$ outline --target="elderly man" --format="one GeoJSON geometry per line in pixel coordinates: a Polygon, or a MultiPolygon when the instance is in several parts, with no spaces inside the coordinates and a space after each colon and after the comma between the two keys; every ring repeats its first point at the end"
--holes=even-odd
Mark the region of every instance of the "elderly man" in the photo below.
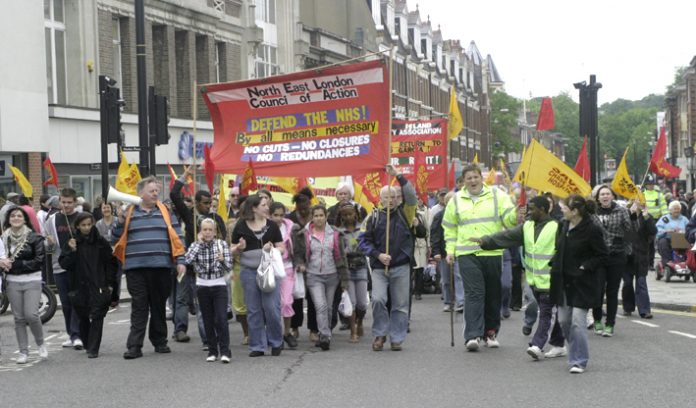
{"type": "Polygon", "coordinates": [[[359,222],[363,220],[367,217],[367,213],[365,209],[357,203],[353,201],[353,189],[351,184],[346,182],[339,182],[335,192],[338,202],[333,206],[328,208],[327,222],[331,225],[336,225],[336,220],[339,206],[344,203],[351,203],[356,209],[358,216],[358,220],[359,222]]]}
{"type": "Polygon", "coordinates": [[[396,188],[389,186],[383,187],[380,192],[381,209],[377,209],[369,216],[364,225],[364,231],[360,238],[359,248],[369,258],[372,271],[372,301],[373,323],[372,331],[374,338],[372,349],[376,351],[382,351],[389,333],[392,351],[402,350],[402,344],[406,337],[408,326],[408,311],[410,296],[410,267],[414,251],[414,240],[416,236],[425,237],[425,227],[414,222],[417,199],[414,188],[403,175],[397,173],[390,164],[386,168],[388,175],[397,178],[403,193],[403,206],[399,205],[396,188]],[[386,308],[388,292],[391,296],[391,311],[386,308]],[[390,231],[389,240],[386,240],[388,230],[390,231]]]}
{"type": "Polygon", "coordinates": [[[142,357],[142,347],[149,314],[150,319],[149,338],[157,353],[171,353],[167,343],[167,329],[165,315],[165,304],[171,288],[170,274],[176,264],[177,275],[181,276],[187,271],[184,262],[184,247],[179,222],[158,199],[161,188],[160,182],[153,175],[138,182],[136,191],[142,200],[141,205],[132,205],[125,211],[120,211],[112,231],[112,238],[116,244],[114,248],[114,254],[120,261],[127,278],[127,288],[132,298],[131,327],[127,342],[127,350],[123,356],[126,360],[142,357]]]}

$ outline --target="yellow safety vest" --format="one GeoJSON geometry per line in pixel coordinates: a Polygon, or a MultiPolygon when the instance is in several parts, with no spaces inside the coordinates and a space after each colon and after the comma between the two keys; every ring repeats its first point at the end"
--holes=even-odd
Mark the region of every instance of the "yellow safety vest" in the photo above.
{"type": "Polygon", "coordinates": [[[557,221],[551,220],[544,226],[535,242],[535,223],[532,221],[526,221],[523,226],[523,234],[525,255],[526,277],[528,283],[537,289],[548,291],[550,288],[550,283],[551,261],[555,253],[555,242],[558,225],[557,221]]]}
{"type": "Polygon", "coordinates": [[[495,234],[505,227],[511,227],[515,225],[517,216],[514,205],[509,196],[495,187],[484,186],[480,195],[473,200],[466,189],[460,190],[449,202],[445,210],[442,223],[446,245],[446,252],[456,256],[472,254],[479,256],[501,256],[504,250],[482,250],[478,244],[470,240],[470,238],[495,234]]]}
{"type": "Polygon", "coordinates": [[[668,214],[668,208],[666,202],[662,193],[654,190],[644,190],[644,196],[646,200],[646,207],[649,214],[655,219],[659,219],[663,215],[668,214]]]}

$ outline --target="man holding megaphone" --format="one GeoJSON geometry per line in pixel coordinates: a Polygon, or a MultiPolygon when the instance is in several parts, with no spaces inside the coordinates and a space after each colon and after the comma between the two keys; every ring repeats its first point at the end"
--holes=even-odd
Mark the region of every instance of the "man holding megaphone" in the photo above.
{"type": "Polygon", "coordinates": [[[127,350],[123,355],[126,360],[142,357],[142,348],[149,315],[150,323],[149,338],[157,353],[171,353],[168,344],[165,305],[171,289],[171,271],[176,265],[177,273],[185,273],[183,235],[178,221],[159,200],[161,185],[157,177],[151,176],[143,179],[137,184],[137,193],[141,200],[140,204],[131,204],[126,210],[120,209],[112,231],[112,237],[115,242],[114,253],[121,263],[127,279],[127,287],[132,299],[131,312],[131,327],[127,342],[127,350]]]}

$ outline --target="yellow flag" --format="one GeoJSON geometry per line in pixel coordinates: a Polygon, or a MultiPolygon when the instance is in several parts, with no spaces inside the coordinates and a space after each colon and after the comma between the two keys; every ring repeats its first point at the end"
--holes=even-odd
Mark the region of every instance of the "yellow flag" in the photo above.
{"type": "Polygon", "coordinates": [[[475,154],[472,164],[476,164],[477,165],[479,164],[478,153],[475,153],[475,154]]]}
{"type": "Polygon", "coordinates": [[[496,184],[497,173],[495,168],[491,168],[485,180],[484,179],[484,183],[490,186],[496,184]]]}
{"type": "Polygon", "coordinates": [[[121,152],[121,159],[117,173],[116,184],[116,189],[121,192],[134,195],[138,193],[136,187],[141,178],[137,164],[133,163],[132,165],[128,163],[125,153],[121,152]]]}
{"type": "Polygon", "coordinates": [[[370,200],[363,191],[363,186],[355,181],[353,181],[354,191],[354,200],[363,207],[364,207],[368,214],[372,212],[374,208],[374,204],[370,200]]]}
{"type": "Polygon", "coordinates": [[[617,194],[629,199],[638,199],[641,203],[645,203],[645,198],[641,190],[637,188],[627,171],[626,158],[629,147],[627,147],[620,163],[617,169],[611,185],[612,190],[617,194]]]}
{"type": "Polygon", "coordinates": [[[22,193],[25,197],[29,198],[33,197],[33,188],[31,184],[27,179],[23,173],[17,168],[9,164],[9,167],[14,176],[17,183],[21,189],[22,193]]]}
{"type": "Polygon", "coordinates": [[[298,178],[294,177],[270,177],[271,181],[275,182],[277,185],[290,194],[293,195],[297,193],[299,189],[299,182],[298,178]]]}
{"type": "Polygon", "coordinates": [[[227,194],[226,191],[226,183],[223,176],[221,177],[219,189],[218,206],[217,210],[217,214],[222,218],[225,223],[228,221],[227,194]]]}
{"type": "Polygon", "coordinates": [[[455,89],[454,84],[451,89],[449,109],[448,138],[453,139],[458,136],[463,127],[463,122],[462,118],[457,101],[455,89]]]}
{"type": "Polygon", "coordinates": [[[578,194],[584,197],[590,196],[591,190],[590,185],[571,168],[549,151],[537,141],[533,139],[528,149],[527,148],[513,180],[540,191],[550,192],[555,195],[564,198],[572,194],[578,194]]]}

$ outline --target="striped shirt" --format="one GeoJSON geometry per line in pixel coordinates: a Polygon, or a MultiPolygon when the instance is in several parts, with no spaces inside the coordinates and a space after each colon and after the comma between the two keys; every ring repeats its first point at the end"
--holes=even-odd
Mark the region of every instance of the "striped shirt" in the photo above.
{"type": "MultiPolygon", "coordinates": [[[[148,212],[143,210],[140,206],[135,206],[130,221],[123,270],[127,270],[143,268],[172,268],[171,247],[166,224],[158,206],[148,212]]],[[[112,227],[112,244],[117,243],[123,233],[123,225],[116,219],[112,227]]],[[[172,226],[183,243],[183,237],[180,225],[176,217],[171,217],[172,226]]],[[[177,258],[177,264],[184,264],[184,255],[177,258]]]]}

